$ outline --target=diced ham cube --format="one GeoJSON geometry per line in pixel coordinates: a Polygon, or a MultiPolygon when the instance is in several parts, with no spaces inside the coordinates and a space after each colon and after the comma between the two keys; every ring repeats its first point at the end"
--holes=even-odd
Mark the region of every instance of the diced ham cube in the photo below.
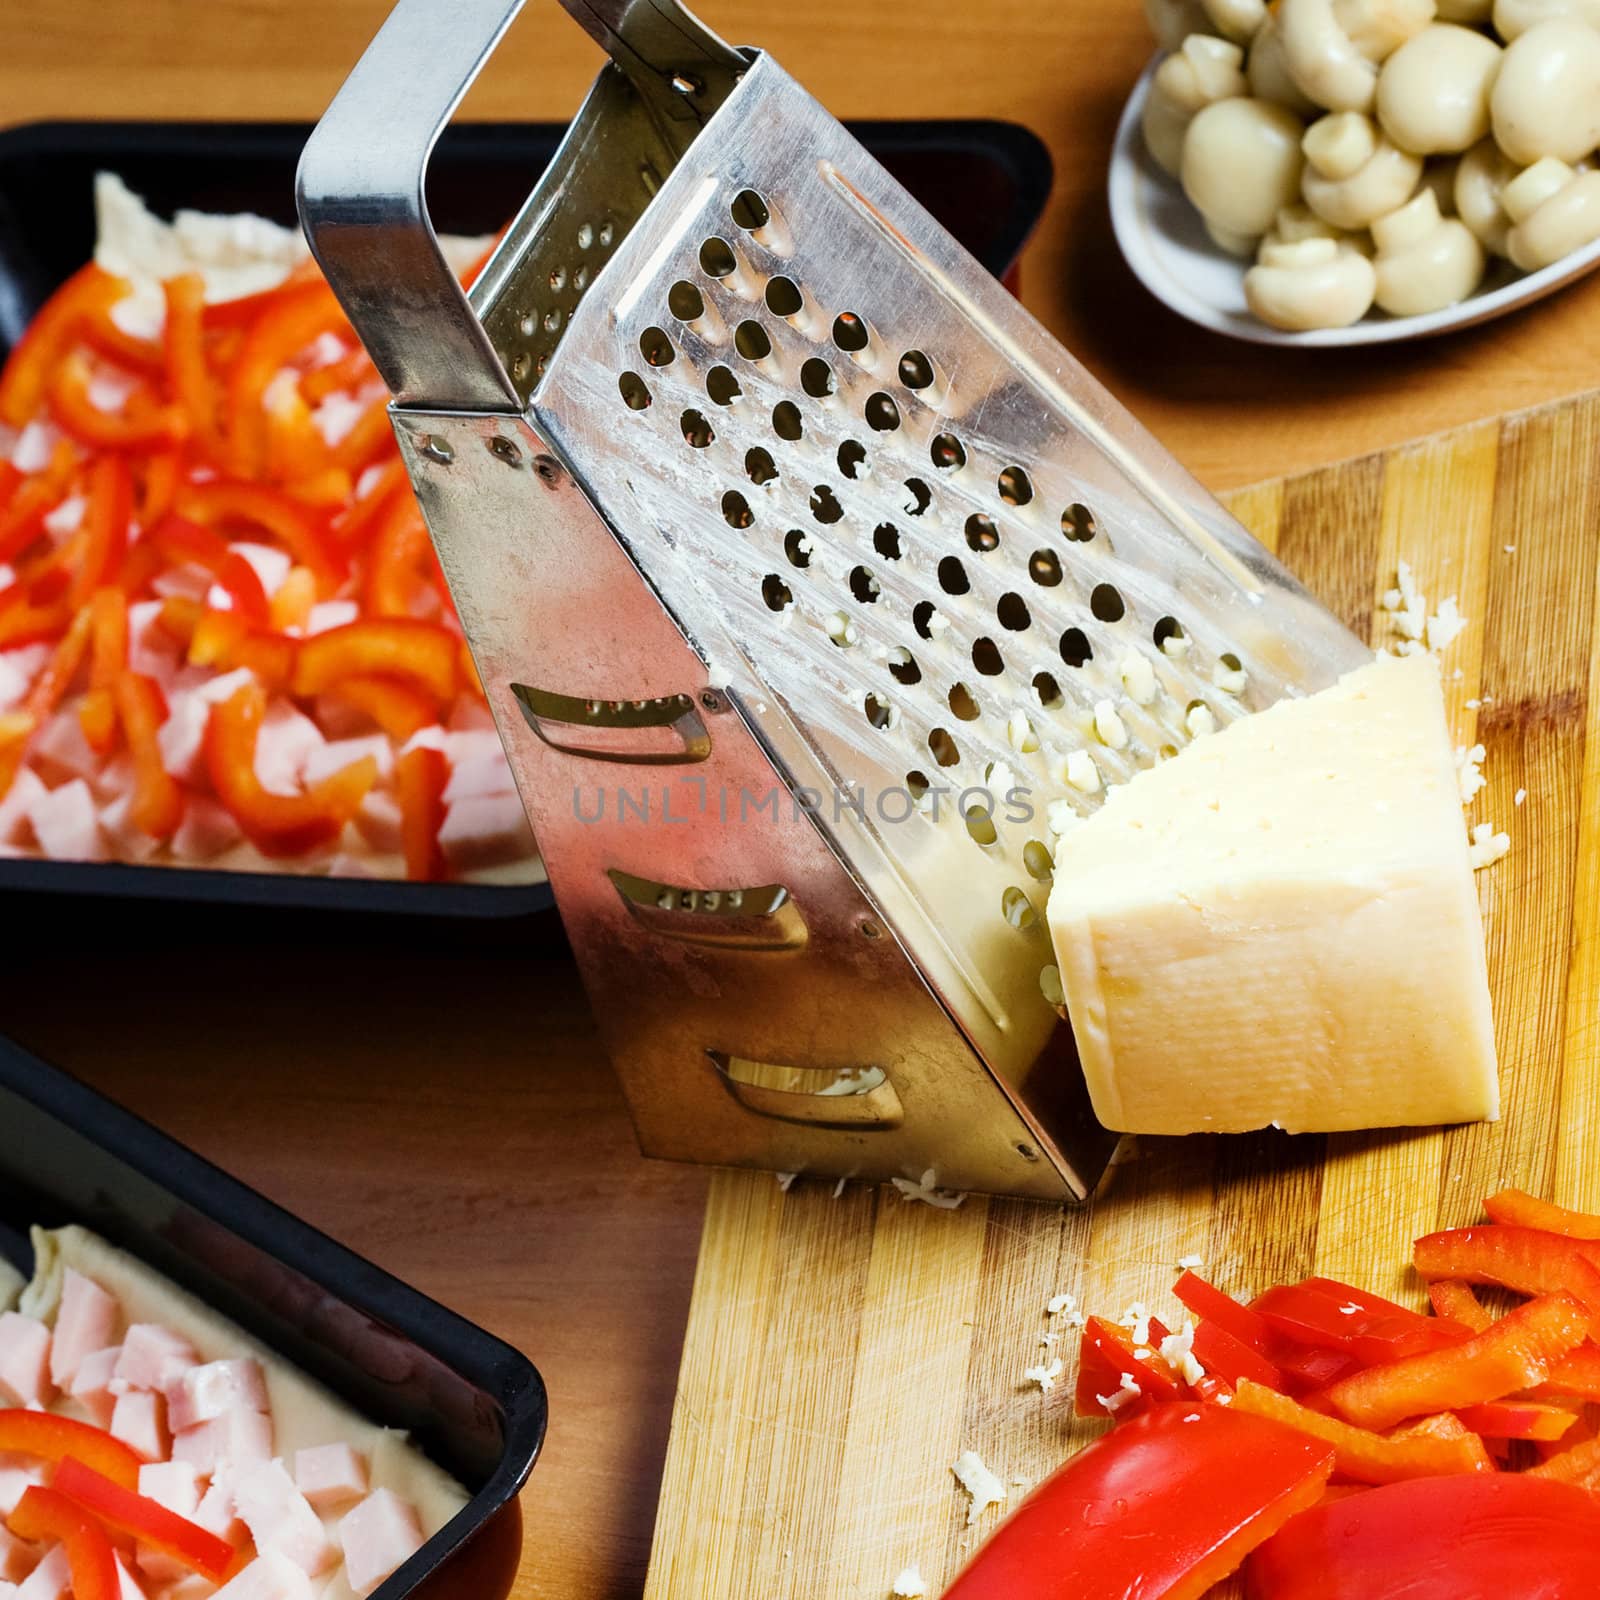
{"type": "Polygon", "coordinates": [[[114,1410],[116,1395],[113,1390],[115,1368],[121,1354],[121,1346],[112,1346],[91,1353],[80,1361],[69,1390],[71,1397],[81,1405],[95,1424],[103,1428],[109,1426],[114,1410]]]}
{"type": "Polygon", "coordinates": [[[86,498],[80,495],[72,495],[65,499],[43,518],[41,524],[45,531],[52,535],[58,548],[66,536],[76,531],[81,526],[88,503],[86,498]]]}
{"type": "Polygon", "coordinates": [[[0,843],[8,846],[20,844],[32,838],[29,816],[34,803],[48,792],[46,786],[30,766],[24,765],[19,767],[8,791],[0,800],[0,843]]]}
{"type": "Polygon", "coordinates": [[[52,424],[35,420],[25,424],[12,449],[10,459],[19,472],[30,475],[40,473],[50,464],[56,445],[63,436],[52,424]]]}
{"type": "Polygon", "coordinates": [[[469,729],[448,732],[445,743],[445,752],[454,766],[486,758],[498,757],[504,762],[504,750],[497,732],[491,727],[487,729],[469,729]]]}
{"type": "Polygon", "coordinates": [[[360,760],[370,756],[376,761],[379,778],[388,778],[394,766],[393,748],[389,740],[382,733],[361,737],[338,740],[310,749],[300,770],[305,785],[313,785],[360,760]]]}
{"type": "Polygon", "coordinates": [[[255,571],[269,600],[281,588],[293,564],[290,556],[279,548],[252,542],[235,542],[230,547],[232,552],[242,556],[255,571]]]}
{"type": "Polygon", "coordinates": [[[102,830],[112,846],[117,859],[124,861],[142,862],[153,856],[160,847],[160,842],[142,829],[132,819],[133,793],[130,785],[99,809],[99,819],[102,830]]]}
{"type": "Polygon", "coordinates": [[[62,783],[72,779],[94,777],[102,764],[102,757],[90,747],[74,709],[70,706],[51,717],[43,726],[30,746],[30,755],[47,781],[62,783]]]}
{"type": "Polygon", "coordinates": [[[0,1578],[0,1600],[17,1600],[21,1589],[15,1584],[0,1578]]]}
{"type": "Polygon", "coordinates": [[[193,564],[186,563],[162,569],[150,582],[151,591],[162,598],[206,599],[211,586],[211,578],[205,570],[193,564]]]}
{"type": "Polygon", "coordinates": [[[10,1516],[28,1487],[45,1481],[46,1470],[43,1464],[32,1458],[10,1455],[0,1457],[0,1516],[10,1516]]]}
{"type": "Polygon", "coordinates": [[[327,876],[335,878],[377,879],[381,877],[373,862],[364,855],[343,851],[329,860],[326,870],[327,876]]]}
{"type": "Polygon", "coordinates": [[[254,674],[247,668],[238,668],[226,673],[207,678],[194,686],[192,691],[198,699],[213,705],[225,702],[241,687],[254,682],[254,674]]]}
{"type": "Polygon", "coordinates": [[[96,1282],[68,1267],[64,1273],[59,1307],[54,1326],[50,1359],[50,1376],[58,1388],[69,1389],[85,1357],[113,1345],[120,1319],[118,1301],[96,1282]]]}
{"type": "Polygon", "coordinates": [[[163,1393],[188,1370],[198,1364],[198,1357],[191,1343],[185,1338],[162,1325],[150,1323],[137,1323],[128,1328],[114,1376],[118,1382],[130,1388],[163,1393]]]}
{"type": "Polygon", "coordinates": [[[199,1475],[192,1466],[181,1462],[161,1462],[141,1465],[138,1477],[138,1492],[184,1518],[193,1519],[200,1502],[199,1475]]]}
{"type": "Polygon", "coordinates": [[[424,1536],[414,1508],[387,1488],[378,1489],[342,1518],[338,1531],[344,1554],[346,1579],[357,1596],[368,1596],[379,1584],[424,1545],[424,1536]]]}
{"type": "Polygon", "coordinates": [[[64,1545],[58,1543],[50,1548],[18,1590],[18,1600],[64,1600],[71,1590],[70,1562],[64,1545]]]}
{"type": "Polygon", "coordinates": [[[236,1515],[226,1468],[212,1483],[201,1498],[192,1518],[196,1524],[241,1549],[250,1539],[249,1531],[236,1515]]]}
{"type": "Polygon", "coordinates": [[[310,754],[326,742],[317,725],[287,702],[279,700],[270,704],[262,720],[258,736],[255,761],[256,774],[263,787],[273,794],[294,795],[302,792],[299,775],[310,754]]]}
{"type": "Polygon", "coordinates": [[[212,1600],[313,1600],[315,1591],[310,1579],[303,1570],[275,1551],[265,1551],[247,1565],[231,1580],[215,1592],[212,1600]]]}
{"type": "Polygon", "coordinates": [[[182,655],[182,645],[157,623],[162,607],[160,600],[133,603],[129,608],[129,666],[132,671],[153,678],[165,688],[170,684],[178,672],[182,655]]]}
{"type": "Polygon", "coordinates": [[[0,1313],[0,1394],[9,1404],[25,1406],[44,1402],[49,1392],[48,1370],[51,1340],[50,1331],[42,1322],[15,1312],[0,1313]]]}
{"type": "Polygon", "coordinates": [[[203,742],[212,704],[194,691],[173,693],[168,699],[168,717],[158,730],[157,743],[163,765],[170,774],[184,783],[196,783],[201,775],[203,742]]]}
{"type": "Polygon", "coordinates": [[[475,695],[462,695],[457,700],[449,715],[447,725],[451,733],[486,730],[494,732],[495,725],[492,713],[475,695]]]}
{"type": "Polygon", "coordinates": [[[368,791],[354,820],[354,826],[368,845],[374,850],[382,852],[398,851],[401,847],[401,810],[397,799],[388,791],[375,788],[368,791]]]}
{"type": "Polygon", "coordinates": [[[173,1440],[172,1459],[187,1462],[203,1474],[210,1474],[225,1466],[256,1463],[272,1457],[273,1433],[271,1418],[259,1412],[235,1409],[220,1417],[182,1431],[173,1440]]]}
{"type": "Polygon", "coordinates": [[[532,836],[520,801],[515,793],[459,799],[449,806],[438,840],[448,862],[458,871],[490,866],[521,858],[533,850],[532,836]]]}
{"type": "Polygon", "coordinates": [[[332,1443],[298,1450],[295,1457],[294,1470],[296,1484],[312,1506],[320,1512],[358,1500],[367,1494],[370,1485],[366,1458],[347,1443],[332,1443]]]}
{"type": "MultiPolygon", "coordinates": [[[[147,1600],[146,1590],[132,1574],[123,1560],[119,1557],[117,1561],[119,1584],[119,1600],[147,1600]]],[[[171,1558],[167,1558],[176,1570],[175,1575],[181,1575],[188,1570],[171,1558]]]]}
{"type": "Polygon", "coordinates": [[[270,1408],[264,1375],[260,1364],[254,1358],[238,1358],[211,1362],[191,1368],[167,1391],[170,1425],[176,1433],[218,1418],[235,1409],[267,1413],[270,1408]]]}
{"type": "Polygon", "coordinates": [[[308,637],[358,620],[360,613],[356,603],[348,600],[331,600],[314,604],[308,615],[305,630],[308,637]]]}
{"type": "Polygon", "coordinates": [[[165,1419],[165,1400],[160,1394],[140,1389],[131,1389],[116,1398],[109,1427],[111,1434],[122,1441],[149,1463],[166,1460],[169,1446],[169,1436],[165,1419]]]}
{"type": "Polygon", "coordinates": [[[448,804],[459,800],[515,793],[515,783],[503,751],[497,747],[493,753],[473,756],[452,765],[443,797],[448,804]]]}
{"type": "MultiPolygon", "coordinates": [[[[107,859],[108,849],[99,821],[93,795],[88,784],[80,777],[35,797],[28,809],[28,820],[44,854],[54,860],[100,861],[107,859]]],[[[77,718],[57,715],[46,729],[70,722],[72,727],[78,728],[77,718]]]]}
{"type": "Polygon", "coordinates": [[[0,1524],[0,1580],[14,1584],[21,1581],[32,1569],[37,1559],[37,1551],[31,1544],[20,1539],[0,1524]]]}
{"type": "Polygon", "coordinates": [[[36,677],[50,657],[51,649],[46,645],[30,645],[0,652],[0,714],[16,708],[29,691],[36,677]]]}
{"type": "Polygon", "coordinates": [[[450,735],[443,726],[435,724],[421,728],[401,746],[401,755],[415,748],[428,748],[437,749],[448,754],[450,735]]]}
{"type": "Polygon", "coordinates": [[[233,1482],[233,1498],[238,1515],[247,1524],[258,1551],[273,1551],[288,1558],[308,1576],[317,1576],[337,1561],[337,1553],[314,1509],[296,1487],[281,1461],[272,1459],[240,1472],[233,1482]]]}
{"type": "Polygon", "coordinates": [[[238,844],[243,836],[238,824],[227,810],[208,796],[195,794],[187,797],[184,816],[171,841],[172,854],[179,862],[196,863],[209,861],[238,844]]]}

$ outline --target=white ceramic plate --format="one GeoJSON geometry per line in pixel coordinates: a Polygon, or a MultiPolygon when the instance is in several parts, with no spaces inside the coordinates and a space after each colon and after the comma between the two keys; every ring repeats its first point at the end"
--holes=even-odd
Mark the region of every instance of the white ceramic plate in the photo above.
{"type": "Polygon", "coordinates": [[[1176,179],[1163,172],[1147,153],[1139,126],[1159,54],[1140,77],[1122,115],[1110,163],[1109,196],[1114,233],[1129,266],[1154,295],[1187,319],[1217,332],[1258,344],[1307,347],[1340,347],[1418,339],[1484,322],[1542,298],[1600,266],[1600,240],[1538,272],[1521,276],[1505,262],[1494,262],[1482,288],[1463,303],[1431,314],[1394,319],[1376,310],[1352,327],[1285,333],[1260,322],[1247,309],[1242,283],[1248,264],[1226,254],[1209,239],[1198,214],[1183,195],[1176,179]]]}

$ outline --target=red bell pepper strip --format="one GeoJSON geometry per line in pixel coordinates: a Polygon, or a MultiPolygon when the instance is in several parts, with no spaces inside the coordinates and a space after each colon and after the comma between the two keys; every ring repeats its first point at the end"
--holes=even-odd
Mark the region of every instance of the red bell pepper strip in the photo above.
{"type": "Polygon", "coordinates": [[[1556,1441],[1570,1431],[1578,1419],[1575,1413],[1565,1409],[1535,1402],[1514,1400],[1485,1403],[1460,1409],[1456,1414],[1464,1426],[1476,1435],[1498,1439],[1524,1439],[1540,1442],[1556,1441]]]}
{"type": "Polygon", "coordinates": [[[204,318],[205,280],[192,272],[164,282],[167,314],[164,347],[165,372],[168,388],[188,416],[194,438],[209,461],[221,463],[223,450],[217,389],[206,353],[204,318]]]}
{"type": "Polygon", "coordinates": [[[307,372],[300,380],[300,394],[313,407],[331,395],[338,393],[355,393],[380,381],[377,371],[365,349],[358,346],[332,362],[307,372]]]}
{"type": "Polygon", "coordinates": [[[1309,1347],[1284,1345],[1278,1349],[1276,1363],[1283,1377],[1285,1390],[1303,1399],[1314,1396],[1331,1385],[1360,1370],[1362,1365],[1355,1357],[1339,1351],[1309,1347]]]}
{"type": "Polygon", "coordinates": [[[1571,1484],[1594,1493],[1600,1493],[1600,1440],[1592,1439],[1552,1456],[1541,1464],[1529,1469],[1525,1476],[1571,1484]]]}
{"type": "Polygon", "coordinates": [[[1351,1355],[1355,1333],[1371,1324],[1372,1315],[1350,1300],[1341,1301],[1299,1285],[1281,1285],[1268,1290],[1253,1301],[1250,1306],[1273,1330],[1299,1344],[1351,1355]]]}
{"type": "Polygon", "coordinates": [[[71,576],[66,600],[74,610],[86,604],[92,592],[112,579],[127,547],[133,508],[133,485],[127,464],[117,455],[99,457],[89,469],[88,499],[81,530],[84,536],[84,548],[71,576]]]}
{"type": "Polygon", "coordinates": [[[333,533],[344,547],[353,548],[360,546],[386,510],[392,497],[404,486],[410,492],[404,462],[396,459],[385,465],[371,488],[336,518],[333,524],[333,533]]]}
{"type": "Polygon", "coordinates": [[[266,696],[257,684],[242,686],[228,701],[213,708],[204,740],[205,765],[214,791],[255,847],[269,857],[298,855],[333,841],[355,814],[377,777],[376,761],[369,756],[336,772],[297,796],[284,796],[265,790],[255,772],[256,743],[266,707],[266,696]]]}
{"type": "Polygon", "coordinates": [[[1414,1263],[1424,1279],[1449,1278],[1474,1283],[1494,1283],[1530,1296],[1567,1291],[1590,1308],[1592,1332],[1600,1337],[1600,1271],[1591,1255],[1591,1246],[1538,1230],[1498,1225],[1445,1231],[1420,1238],[1414,1246],[1414,1263]]]}
{"type": "Polygon", "coordinates": [[[1392,1483],[1414,1477],[1494,1470],[1481,1440],[1462,1424],[1446,1435],[1414,1433],[1403,1436],[1385,1436],[1312,1410],[1281,1394],[1246,1380],[1238,1386],[1232,1404],[1234,1409],[1273,1420],[1332,1446],[1336,1453],[1336,1472],[1366,1484],[1392,1483]]]}
{"type": "Polygon", "coordinates": [[[1575,1239],[1600,1242],[1600,1216],[1569,1209],[1514,1188],[1507,1188],[1485,1200],[1484,1209],[1494,1223],[1537,1229],[1575,1239]]]}
{"type": "Polygon", "coordinates": [[[0,1453],[16,1453],[56,1463],[69,1455],[90,1466],[104,1476],[126,1488],[136,1488],[142,1457],[107,1431],[82,1422],[44,1412],[19,1409],[0,1410],[0,1453]]]}
{"type": "Polygon", "coordinates": [[[0,421],[20,429],[35,416],[45,397],[52,376],[82,331],[86,322],[108,314],[111,306],[130,292],[130,285],[90,264],[79,271],[57,290],[35,316],[0,371],[0,421]]]}
{"type": "Polygon", "coordinates": [[[1262,1355],[1267,1353],[1272,1341],[1266,1322],[1256,1313],[1190,1270],[1186,1270],[1174,1285],[1173,1294],[1196,1318],[1212,1322],[1221,1327],[1236,1340],[1262,1355]]]}
{"type": "Polygon", "coordinates": [[[175,446],[154,453],[145,458],[138,496],[138,519],[142,527],[151,528],[171,510],[184,469],[183,447],[175,446]]]}
{"type": "Polygon", "coordinates": [[[226,482],[183,485],[175,501],[180,514],[206,524],[243,524],[272,535],[298,564],[309,567],[317,578],[320,590],[326,595],[336,590],[345,572],[345,562],[325,532],[322,518],[278,491],[260,485],[226,482]]]}
{"type": "Polygon", "coordinates": [[[45,517],[62,502],[78,469],[79,454],[68,440],[59,440],[53,450],[51,459],[42,472],[25,477],[0,515],[0,561],[11,561],[23,553],[43,535],[45,517]]]}
{"type": "Polygon", "coordinates": [[[57,708],[77,678],[89,649],[92,631],[92,614],[87,606],[70,616],[50,658],[34,681],[21,707],[32,718],[35,726],[40,726],[57,708]]]}
{"type": "Polygon", "coordinates": [[[1600,1402],[1600,1348],[1589,1343],[1563,1357],[1551,1369],[1547,1380],[1529,1390],[1530,1397],[1571,1396],[1600,1402]]]}
{"type": "Polygon", "coordinates": [[[1476,1333],[1484,1331],[1494,1320],[1493,1314],[1479,1301],[1470,1284],[1450,1279],[1438,1279],[1429,1284],[1430,1300],[1437,1315],[1441,1318],[1448,1318],[1476,1333]]]}
{"type": "Polygon", "coordinates": [[[944,1600],[1195,1600],[1239,1566],[1247,1554],[1320,1497],[1335,1460],[1331,1448],[1275,1423],[1222,1407],[1189,1403],[1161,1405],[1097,1440],[1045,1480],[999,1528],[945,1590],[944,1600]]]}
{"type": "Polygon", "coordinates": [[[1104,1418],[1109,1415],[1122,1419],[1135,1417],[1156,1402],[1188,1399],[1187,1387],[1176,1371],[1152,1347],[1136,1345],[1129,1330],[1100,1317],[1089,1317],[1082,1333],[1075,1401],[1077,1416],[1104,1418]],[[1110,1408],[1103,1401],[1120,1393],[1133,1397],[1110,1408]],[[1137,1385],[1137,1393],[1124,1381],[1137,1385]]]}
{"type": "Polygon", "coordinates": [[[25,480],[25,476],[10,458],[0,458],[0,514],[4,513],[9,506],[18,489],[25,480]]]}
{"type": "Polygon", "coordinates": [[[1276,1391],[1284,1388],[1283,1374],[1276,1366],[1250,1346],[1238,1339],[1217,1321],[1208,1318],[1195,1325],[1192,1354],[1210,1373],[1217,1374],[1235,1386],[1245,1378],[1276,1391]]]}
{"type": "Polygon", "coordinates": [[[90,348],[126,369],[153,379],[160,378],[164,372],[164,352],[159,343],[128,332],[118,324],[108,307],[107,312],[87,317],[79,330],[79,336],[90,348]]]}
{"type": "Polygon", "coordinates": [[[403,743],[423,728],[438,722],[441,712],[439,701],[401,681],[384,677],[355,675],[332,683],[327,691],[331,697],[360,711],[370,718],[377,727],[397,742],[403,743]]]}
{"type": "Polygon", "coordinates": [[[109,1532],[125,1535],[168,1555],[217,1584],[225,1579],[235,1562],[236,1552],[232,1544],[145,1496],[129,1490],[70,1457],[62,1461],[53,1478],[53,1488],[89,1514],[109,1532]]]}
{"type": "Polygon", "coordinates": [[[292,688],[297,695],[314,695],[351,676],[383,675],[401,678],[446,703],[455,693],[458,681],[458,640],[450,631],[434,623],[406,618],[359,620],[304,639],[298,651],[292,688]]]}
{"type": "Polygon", "coordinates": [[[373,400],[351,429],[329,452],[333,463],[356,475],[394,446],[394,435],[388,412],[389,396],[385,394],[373,400]]]}
{"type": "Polygon", "coordinates": [[[438,839],[447,812],[443,794],[450,778],[449,761],[441,750],[420,745],[399,755],[396,765],[396,790],[401,812],[401,834],[408,879],[415,881],[440,881],[448,875],[448,865],[438,839]]]}
{"type": "Polygon", "coordinates": [[[89,366],[81,356],[71,353],[60,362],[50,378],[48,397],[52,415],[64,432],[93,449],[116,451],[145,450],[182,441],[189,433],[189,423],[181,407],[157,403],[136,391],[121,412],[102,411],[91,399],[89,366]]]}
{"type": "Polygon", "coordinates": [[[119,1600],[123,1588],[112,1542],[103,1527],[75,1502],[54,1489],[33,1485],[27,1488],[6,1522],[12,1533],[31,1542],[60,1540],[68,1556],[72,1600],[119,1600]]]}
{"type": "Polygon", "coordinates": [[[118,723],[113,691],[116,678],[127,665],[128,639],[127,597],[119,588],[107,587],[96,591],[89,601],[90,655],[89,687],[79,707],[79,718],[87,743],[99,754],[106,755],[115,745],[118,723]]]}
{"type": "Polygon", "coordinates": [[[191,665],[213,667],[221,673],[247,666],[266,687],[286,688],[292,676],[298,641],[254,624],[237,610],[200,609],[188,642],[187,659],[191,665]]]}
{"type": "Polygon", "coordinates": [[[1600,1504],[1571,1485],[1537,1480],[1532,1474],[1492,1474],[1419,1480],[1377,1488],[1301,1514],[1250,1558],[1246,1589],[1252,1600],[1365,1600],[1404,1596],[1416,1600],[1566,1600],[1600,1593],[1600,1504]]]}
{"type": "Polygon", "coordinates": [[[424,583],[420,569],[431,553],[429,534],[415,500],[408,491],[393,494],[369,547],[363,609],[372,616],[410,617],[413,613],[413,601],[424,583]]]}
{"type": "Polygon", "coordinates": [[[1345,1418],[1367,1428],[1382,1429],[1423,1413],[1448,1411],[1501,1398],[1544,1381],[1561,1357],[1584,1341],[1589,1321],[1588,1309],[1569,1293],[1558,1293],[1529,1302],[1466,1342],[1358,1372],[1330,1386],[1326,1397],[1345,1418]]]}
{"type": "Polygon", "coordinates": [[[284,484],[285,490],[295,501],[333,513],[341,512],[350,502],[354,493],[354,482],[351,474],[340,466],[322,466],[308,475],[298,477],[284,484]]]}
{"type": "Polygon", "coordinates": [[[246,558],[235,551],[213,530],[178,516],[165,518],[149,535],[167,558],[175,563],[191,563],[205,570],[230,597],[233,610],[249,622],[265,624],[269,617],[269,602],[258,573],[246,558]]]}
{"type": "Polygon", "coordinates": [[[64,601],[40,601],[30,597],[20,584],[0,594],[0,650],[34,643],[47,642],[57,637],[70,620],[72,613],[64,601]]]}
{"type": "Polygon", "coordinates": [[[133,824],[148,836],[162,841],[171,837],[183,819],[184,809],[183,792],[164,764],[157,736],[168,712],[160,687],[153,679],[127,670],[118,675],[113,691],[118,715],[134,766],[133,790],[128,815],[133,824]]]}

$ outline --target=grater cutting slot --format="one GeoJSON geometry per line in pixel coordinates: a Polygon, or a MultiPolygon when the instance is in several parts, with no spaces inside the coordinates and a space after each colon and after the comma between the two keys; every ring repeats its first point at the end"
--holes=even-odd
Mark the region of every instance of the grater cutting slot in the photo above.
{"type": "Polygon", "coordinates": [[[565,753],[600,760],[655,765],[687,764],[705,761],[711,753],[711,740],[694,700],[686,694],[637,701],[582,699],[514,682],[510,688],[529,727],[548,745],[565,753]]]}
{"type": "Polygon", "coordinates": [[[725,1087],[741,1105],[763,1116],[825,1128],[863,1130],[895,1128],[905,1116],[898,1094],[882,1067],[836,1068],[807,1068],[756,1061],[714,1050],[706,1051],[725,1087]]]}
{"type": "Polygon", "coordinates": [[[633,917],[651,932],[692,943],[749,951],[795,950],[805,945],[808,933],[804,918],[785,886],[777,884],[744,888],[703,890],[668,884],[612,869],[607,874],[633,917]]]}

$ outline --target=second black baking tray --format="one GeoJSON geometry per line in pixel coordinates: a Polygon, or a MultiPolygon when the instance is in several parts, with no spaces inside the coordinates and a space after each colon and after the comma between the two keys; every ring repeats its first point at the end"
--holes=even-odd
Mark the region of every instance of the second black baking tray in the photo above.
{"type": "Polygon", "coordinates": [[[31,1274],[30,1225],[84,1224],[215,1307],[375,1422],[408,1431],[423,1451],[470,1490],[469,1505],[375,1592],[374,1600],[399,1600],[450,1558],[514,1497],[535,1462],[547,1425],[546,1391],[535,1366],[511,1347],[345,1249],[85,1086],[0,1038],[0,1256],[31,1274]]]}
{"type": "MultiPolygon", "coordinates": [[[[92,185],[97,171],[115,171],[160,214],[186,207],[221,212],[251,211],[294,226],[293,176],[310,125],[182,122],[51,122],[0,131],[0,358],[7,352],[47,295],[90,257],[94,244],[92,185]]],[[[158,901],[244,907],[252,915],[275,907],[477,920],[529,917],[553,906],[548,885],[454,885],[9,858],[0,860],[0,890],[100,897],[100,913],[120,920],[118,901],[158,901]]],[[[990,270],[1000,277],[1012,267],[1047,198],[1052,177],[1048,151],[1028,129],[996,120],[868,121],[850,124],[857,137],[990,270]]],[[[514,214],[552,157],[565,130],[557,124],[464,124],[445,131],[429,168],[429,205],[437,228],[458,233],[493,232],[514,214]]]]}

